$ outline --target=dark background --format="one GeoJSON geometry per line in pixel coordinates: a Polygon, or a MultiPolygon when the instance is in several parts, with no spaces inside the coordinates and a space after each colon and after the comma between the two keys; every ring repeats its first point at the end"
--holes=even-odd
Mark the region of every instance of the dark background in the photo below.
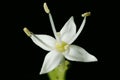
{"type": "Polygon", "coordinates": [[[92,79],[96,80],[99,79],[104,80],[102,79],[113,77],[113,74],[115,74],[117,70],[116,69],[118,65],[117,63],[118,59],[116,55],[118,55],[118,52],[114,52],[116,51],[116,46],[115,40],[116,42],[114,31],[117,21],[115,18],[119,14],[113,10],[115,10],[113,6],[109,2],[105,3],[104,1],[90,0],[76,0],[72,1],[66,0],[18,0],[16,1],[12,1],[8,2],[3,6],[8,6],[8,7],[4,9],[5,14],[3,21],[5,21],[3,28],[1,31],[7,31],[2,33],[2,34],[6,33],[4,34],[6,35],[2,36],[2,40],[5,41],[4,47],[5,47],[4,53],[5,57],[3,60],[4,62],[3,66],[5,66],[4,72],[6,76],[4,77],[8,77],[17,80],[48,80],[48,78],[46,74],[42,75],[39,75],[40,70],[45,56],[48,52],[43,50],[34,44],[29,37],[27,37],[23,31],[23,27],[27,27],[33,32],[39,34],[47,34],[53,36],[52,30],[51,27],[48,16],[44,11],[43,6],[43,2],[47,2],[48,5],[54,20],[55,25],[58,32],[61,28],[62,28],[66,21],[72,16],[74,16],[74,19],[78,29],[81,23],[83,18],[82,19],[81,14],[87,11],[91,11],[91,16],[87,18],[87,21],[85,26],[82,32],[75,42],[73,43],[80,46],[84,48],[90,53],[97,57],[98,58],[98,62],[86,63],[78,62],[74,62],[70,61],[71,63],[70,69],[69,69],[67,73],[66,80],[73,80],[88,79],[92,79]]]}

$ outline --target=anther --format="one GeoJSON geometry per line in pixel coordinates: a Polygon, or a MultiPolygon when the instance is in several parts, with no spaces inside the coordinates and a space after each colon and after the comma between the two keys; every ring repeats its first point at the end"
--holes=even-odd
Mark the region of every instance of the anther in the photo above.
{"type": "Polygon", "coordinates": [[[80,16],[85,17],[92,15],[91,14],[91,12],[87,12],[85,13],[84,13],[80,16]]]}
{"type": "Polygon", "coordinates": [[[50,13],[50,11],[48,7],[46,1],[43,5],[44,9],[46,13],[50,13]]]}
{"type": "Polygon", "coordinates": [[[29,38],[30,37],[31,37],[32,32],[30,32],[28,28],[24,27],[26,28],[23,28],[23,30],[29,38]]]}

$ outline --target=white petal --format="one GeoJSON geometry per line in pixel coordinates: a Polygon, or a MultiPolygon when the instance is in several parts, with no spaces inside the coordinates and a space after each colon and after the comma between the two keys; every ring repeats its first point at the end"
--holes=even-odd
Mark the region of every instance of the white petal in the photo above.
{"type": "Polygon", "coordinates": [[[52,50],[54,51],[49,52],[46,56],[44,61],[43,64],[40,74],[48,73],[49,72],[56,68],[56,67],[64,61],[64,56],[60,53],[56,52],[58,51],[52,50]]]}
{"type": "Polygon", "coordinates": [[[61,30],[60,32],[61,34],[61,39],[66,42],[69,43],[71,39],[75,36],[76,32],[76,26],[74,22],[73,17],[71,17],[65,24],[61,30]]]}
{"type": "Polygon", "coordinates": [[[33,34],[31,37],[31,38],[36,45],[37,45],[43,49],[48,51],[52,50],[55,46],[55,42],[56,40],[52,37],[48,35],[38,35],[34,34],[36,35],[33,34]]]}
{"type": "Polygon", "coordinates": [[[75,45],[71,45],[70,48],[70,50],[68,54],[65,54],[65,57],[69,60],[75,61],[88,62],[97,61],[97,58],[94,56],[90,54],[84,49],[80,47],[75,45]]]}

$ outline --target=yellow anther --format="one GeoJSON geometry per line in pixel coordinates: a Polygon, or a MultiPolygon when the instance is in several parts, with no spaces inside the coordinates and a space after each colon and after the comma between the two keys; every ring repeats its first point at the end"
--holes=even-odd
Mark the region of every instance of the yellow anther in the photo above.
{"type": "Polygon", "coordinates": [[[67,50],[69,46],[70,45],[66,45],[64,48],[66,49],[64,50],[67,50]]]}
{"type": "Polygon", "coordinates": [[[44,9],[46,13],[50,13],[50,11],[48,7],[46,1],[43,5],[44,9]]]}
{"type": "Polygon", "coordinates": [[[30,37],[31,37],[32,32],[30,32],[28,28],[24,27],[26,28],[23,28],[23,30],[29,38],[30,37]]]}
{"type": "Polygon", "coordinates": [[[85,12],[87,13],[84,13],[83,12],[82,17],[86,17],[91,15],[91,12],[85,12]]]}
{"type": "Polygon", "coordinates": [[[59,43],[57,41],[56,46],[56,50],[60,52],[64,52],[68,47],[68,44],[66,42],[62,41],[63,42],[59,43]]]}

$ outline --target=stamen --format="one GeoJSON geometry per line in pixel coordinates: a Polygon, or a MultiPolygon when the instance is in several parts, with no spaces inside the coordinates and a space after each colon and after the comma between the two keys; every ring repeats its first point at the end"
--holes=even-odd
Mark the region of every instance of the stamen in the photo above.
{"type": "Polygon", "coordinates": [[[78,30],[77,35],[76,33],[76,38],[77,38],[83,29],[85,25],[86,19],[86,17],[84,17],[83,21],[79,29],[78,30]]]}
{"type": "Polygon", "coordinates": [[[46,13],[50,13],[50,11],[46,3],[46,1],[43,5],[44,9],[46,13]]]}
{"type": "Polygon", "coordinates": [[[33,33],[32,36],[35,38],[41,43],[45,46],[50,48],[53,49],[53,48],[48,45],[43,41],[39,38],[33,33]]]}
{"type": "Polygon", "coordinates": [[[60,32],[57,32],[56,34],[58,39],[57,40],[60,44],[62,41],[61,40],[61,36],[60,32]]]}
{"type": "Polygon", "coordinates": [[[56,34],[59,38],[61,36],[60,32],[57,32],[56,34]]]}
{"type": "Polygon", "coordinates": [[[44,5],[43,4],[45,12],[49,14],[49,18],[51,25],[55,38],[59,41],[59,39],[56,33],[57,33],[55,27],[53,19],[49,9],[48,8],[47,4],[45,2],[44,5]]]}
{"type": "Polygon", "coordinates": [[[23,30],[29,38],[30,36],[31,38],[32,32],[30,32],[28,28],[24,27],[26,28],[23,28],[23,30]]]}
{"type": "Polygon", "coordinates": [[[87,13],[84,13],[83,12],[82,17],[84,17],[83,21],[79,29],[78,30],[78,31],[74,37],[71,41],[71,42],[68,43],[70,44],[75,41],[80,34],[84,27],[86,22],[86,17],[91,15],[91,12],[85,12],[87,13]]]}
{"type": "Polygon", "coordinates": [[[56,50],[60,52],[63,52],[67,50],[69,46],[66,42],[62,41],[61,43],[57,42],[56,45],[56,50]]]}
{"type": "Polygon", "coordinates": [[[47,47],[51,48],[52,49],[50,46],[45,43],[33,33],[30,31],[29,30],[29,29],[25,27],[24,29],[23,27],[23,31],[27,34],[26,35],[29,37],[33,36],[35,38],[41,43],[47,47]]]}
{"type": "Polygon", "coordinates": [[[58,40],[58,38],[56,34],[57,33],[55,27],[52,17],[52,16],[49,12],[49,18],[51,25],[55,38],[58,40]]]}
{"type": "Polygon", "coordinates": [[[84,27],[86,20],[86,16],[85,16],[81,25],[79,29],[78,30],[78,31],[74,37],[69,43],[70,44],[75,41],[80,34],[84,27]]]}

